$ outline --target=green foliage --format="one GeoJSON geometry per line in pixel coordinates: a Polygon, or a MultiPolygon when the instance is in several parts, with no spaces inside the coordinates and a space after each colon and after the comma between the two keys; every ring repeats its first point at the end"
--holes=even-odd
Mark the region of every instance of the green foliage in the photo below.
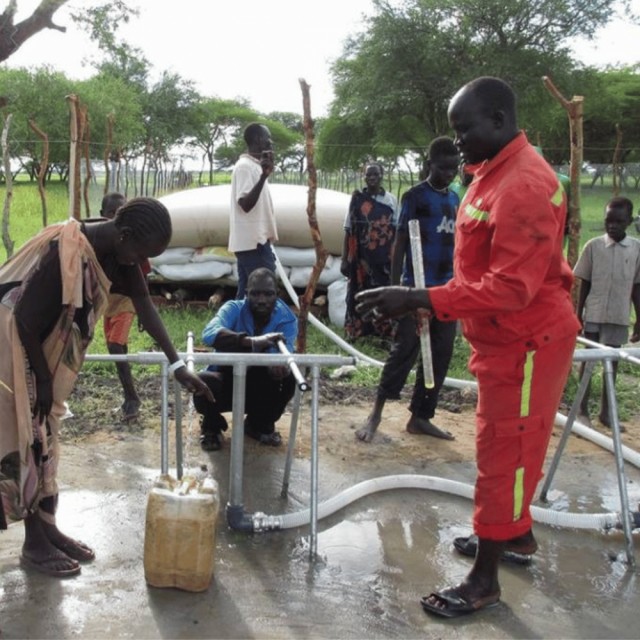
{"type": "Polygon", "coordinates": [[[187,142],[188,146],[198,150],[207,161],[209,166],[209,183],[213,184],[214,161],[218,147],[227,145],[228,141],[237,137],[247,124],[258,118],[256,113],[245,100],[226,100],[215,98],[203,98],[195,104],[192,114],[192,132],[187,142]]]}
{"type": "MultiPolygon", "coordinates": [[[[41,204],[36,185],[32,183],[17,181],[14,185],[14,195],[12,201],[10,213],[10,234],[15,244],[14,252],[18,250],[27,240],[38,233],[42,227],[41,204]]],[[[49,224],[65,220],[68,216],[68,200],[67,185],[60,182],[53,182],[48,185],[47,191],[48,207],[48,216],[49,224]]],[[[1,243],[0,248],[0,264],[4,262],[7,257],[5,247],[1,243]]],[[[0,197],[4,198],[4,188],[0,188],[0,197]]]]}
{"type": "Polygon", "coordinates": [[[141,144],[144,136],[144,130],[142,107],[137,90],[133,86],[122,79],[113,75],[101,73],[83,82],[77,84],[75,89],[80,101],[87,106],[91,124],[92,157],[102,158],[105,143],[107,139],[107,124],[109,116],[113,118],[113,137],[112,144],[115,149],[129,149],[141,144]]]}
{"type": "Polygon", "coordinates": [[[397,3],[373,0],[374,13],[367,19],[367,28],[350,39],[332,69],[336,97],[332,105],[330,118],[335,124],[323,128],[319,135],[322,161],[329,167],[353,167],[357,161],[353,149],[370,158],[380,157],[378,146],[382,142],[389,144],[397,157],[409,151],[422,155],[429,139],[449,132],[446,113],[448,102],[457,89],[474,77],[493,74],[507,80],[518,93],[520,120],[530,133],[549,135],[544,146],[555,147],[560,135],[567,139],[566,116],[558,109],[553,116],[552,136],[547,134],[551,99],[541,83],[541,76],[550,76],[567,94],[577,93],[576,65],[568,55],[567,40],[577,35],[589,36],[611,19],[618,4],[612,0],[543,0],[535,3],[525,0],[409,0],[397,3]],[[341,133],[348,133],[349,146],[339,147],[341,133]]]}
{"type": "Polygon", "coordinates": [[[146,152],[159,159],[165,159],[168,155],[169,150],[172,146],[182,143],[189,133],[192,121],[191,114],[200,97],[194,87],[194,82],[183,78],[175,73],[163,72],[160,78],[150,89],[143,102],[146,152]]]}
{"type": "Polygon", "coordinates": [[[90,38],[95,41],[102,50],[108,52],[118,50],[122,45],[122,41],[118,37],[118,30],[121,25],[129,23],[131,17],[139,16],[139,10],[131,6],[122,0],[111,0],[97,5],[86,6],[71,13],[72,19],[89,34],[90,38]]]}
{"type": "Polygon", "coordinates": [[[584,157],[594,163],[612,163],[613,150],[616,145],[617,126],[621,129],[622,137],[619,161],[640,161],[640,126],[637,116],[640,93],[640,67],[636,65],[619,69],[608,69],[604,71],[592,71],[589,80],[589,99],[585,101],[584,118],[584,135],[586,142],[584,157]]]}
{"type": "Polygon", "coordinates": [[[67,164],[68,159],[69,115],[66,97],[73,92],[73,83],[62,74],[45,65],[32,71],[24,69],[10,69],[0,68],[0,84],[3,96],[7,98],[5,113],[13,113],[14,117],[9,134],[11,154],[15,156],[28,156],[37,166],[42,152],[42,145],[34,133],[29,129],[28,120],[33,120],[38,127],[46,133],[49,139],[49,163],[67,164]]]}

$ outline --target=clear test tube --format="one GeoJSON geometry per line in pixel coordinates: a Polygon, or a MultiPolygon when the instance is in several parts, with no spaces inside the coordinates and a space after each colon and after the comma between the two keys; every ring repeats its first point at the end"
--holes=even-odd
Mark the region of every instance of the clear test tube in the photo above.
{"type": "MultiPolygon", "coordinates": [[[[410,220],[408,224],[414,277],[415,287],[421,289],[425,289],[425,279],[419,221],[417,220],[410,220]]],[[[425,388],[430,389],[434,387],[434,382],[429,324],[429,318],[419,312],[420,337],[422,361],[425,388]]]]}

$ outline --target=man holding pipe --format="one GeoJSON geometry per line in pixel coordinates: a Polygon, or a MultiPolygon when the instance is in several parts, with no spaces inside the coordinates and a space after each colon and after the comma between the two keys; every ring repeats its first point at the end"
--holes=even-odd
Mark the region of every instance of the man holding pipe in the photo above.
{"type": "Polygon", "coordinates": [[[529,508],[541,473],[555,415],[570,368],[579,325],[570,298],[572,274],[562,252],[566,201],[564,191],[552,169],[535,151],[517,125],[514,93],[507,84],[498,78],[480,77],[461,88],[451,100],[447,114],[466,170],[474,176],[460,208],[456,228],[453,279],[444,285],[421,290],[398,287],[376,289],[358,295],[360,311],[391,317],[423,308],[442,320],[459,319],[472,350],[468,369],[477,377],[479,393],[476,418],[477,474],[473,522],[475,536],[455,540],[456,550],[476,557],[471,570],[460,584],[424,596],[420,602],[427,612],[444,617],[457,617],[499,603],[498,561],[537,551],[529,508]]]}
{"type": "MultiPolygon", "coordinates": [[[[248,276],[246,299],[226,301],[205,327],[202,334],[203,342],[219,352],[244,353],[279,352],[278,342],[283,341],[288,351],[293,353],[298,329],[297,318],[285,303],[278,298],[276,276],[267,268],[258,268],[248,276]]],[[[265,445],[280,446],[283,439],[274,428],[295,390],[295,379],[287,366],[255,367],[247,367],[245,406],[245,434],[265,445]]],[[[206,451],[221,450],[223,443],[222,431],[226,431],[228,425],[222,413],[232,410],[233,392],[233,367],[212,365],[198,375],[213,392],[216,401],[212,402],[199,396],[194,396],[194,406],[201,415],[201,448],[206,451]]]]}

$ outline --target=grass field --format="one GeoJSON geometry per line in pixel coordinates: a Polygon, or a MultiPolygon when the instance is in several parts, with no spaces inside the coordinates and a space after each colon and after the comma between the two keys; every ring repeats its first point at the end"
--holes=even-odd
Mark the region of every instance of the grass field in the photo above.
{"type": "MultiPolygon", "coordinates": [[[[10,215],[10,236],[14,240],[16,249],[42,227],[42,214],[39,195],[35,183],[21,181],[15,185],[10,215]]],[[[612,184],[590,188],[586,180],[581,193],[581,247],[588,240],[603,233],[603,215],[605,204],[612,196],[612,184]]],[[[187,331],[193,331],[197,344],[202,328],[211,316],[207,308],[196,308],[162,307],[160,313],[179,351],[186,349],[187,331]]],[[[637,382],[637,370],[630,365],[621,363],[619,389],[621,419],[635,412],[640,403],[640,393],[637,382]]],[[[65,220],[68,214],[67,184],[55,182],[47,186],[48,208],[48,223],[65,220]]],[[[468,345],[462,337],[458,337],[449,375],[455,378],[469,379],[470,375],[466,368],[468,345]]],[[[311,353],[341,353],[334,343],[315,328],[309,326],[307,351],[311,353]]],[[[147,351],[154,349],[153,340],[146,334],[132,329],[130,340],[130,352],[147,351]]],[[[360,367],[352,380],[356,384],[374,386],[378,381],[380,369],[373,367],[360,367]]],[[[359,350],[379,360],[384,360],[386,353],[385,345],[364,339],[355,345],[359,350]]],[[[102,195],[102,187],[93,184],[90,190],[90,209],[92,215],[97,215],[102,195]]],[[[90,353],[106,353],[101,323],[90,349],[90,353]]],[[[640,191],[626,191],[619,194],[629,197],[640,208],[640,191]]],[[[594,375],[594,398],[600,383],[600,373],[594,375]]],[[[575,389],[577,382],[573,374],[568,386],[571,395],[575,389]]],[[[93,363],[86,365],[98,369],[111,367],[105,363],[93,363]]],[[[6,260],[6,251],[3,245],[0,249],[0,262],[6,260]]],[[[629,229],[630,234],[637,237],[638,233],[633,225],[629,229]]],[[[343,331],[335,327],[330,327],[343,338],[343,331]]],[[[2,186],[0,193],[4,202],[5,190],[2,186]]]]}

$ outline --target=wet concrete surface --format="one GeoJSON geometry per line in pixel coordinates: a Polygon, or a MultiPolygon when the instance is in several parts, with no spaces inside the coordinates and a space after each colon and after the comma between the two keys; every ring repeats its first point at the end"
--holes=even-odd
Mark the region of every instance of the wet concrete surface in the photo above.
{"type": "MultiPolygon", "coordinates": [[[[244,534],[227,529],[223,508],[219,517],[214,579],[209,589],[201,594],[147,587],[143,571],[144,520],[148,492],[159,469],[159,443],[157,437],[128,435],[103,447],[85,443],[64,445],[59,520],[64,531],[93,545],[98,557],[77,578],[58,580],[19,568],[23,529],[19,523],[0,535],[0,638],[352,638],[638,638],[639,573],[625,563],[623,534],[535,526],[541,549],[530,567],[501,567],[502,604],[495,608],[449,622],[426,615],[419,606],[419,598],[435,588],[455,584],[467,574],[472,561],[452,551],[452,538],[469,533],[471,502],[438,492],[411,490],[382,492],[365,497],[319,523],[318,560],[309,562],[309,527],[262,534],[244,534]]],[[[285,452],[246,442],[244,492],[246,510],[276,514],[298,510],[309,503],[309,462],[295,459],[289,500],[279,498],[285,452]]],[[[566,457],[562,461],[552,488],[555,509],[593,513],[620,510],[613,457],[566,457]]],[[[413,473],[415,468],[351,468],[348,461],[336,467],[320,458],[320,500],[324,500],[362,480],[382,474],[413,473]]],[[[186,462],[206,462],[220,485],[222,504],[227,500],[229,450],[205,455],[190,446],[186,462]]],[[[419,472],[473,483],[475,470],[469,463],[441,463],[419,472]]],[[[628,465],[628,489],[632,506],[640,500],[640,474],[628,465]]]]}

